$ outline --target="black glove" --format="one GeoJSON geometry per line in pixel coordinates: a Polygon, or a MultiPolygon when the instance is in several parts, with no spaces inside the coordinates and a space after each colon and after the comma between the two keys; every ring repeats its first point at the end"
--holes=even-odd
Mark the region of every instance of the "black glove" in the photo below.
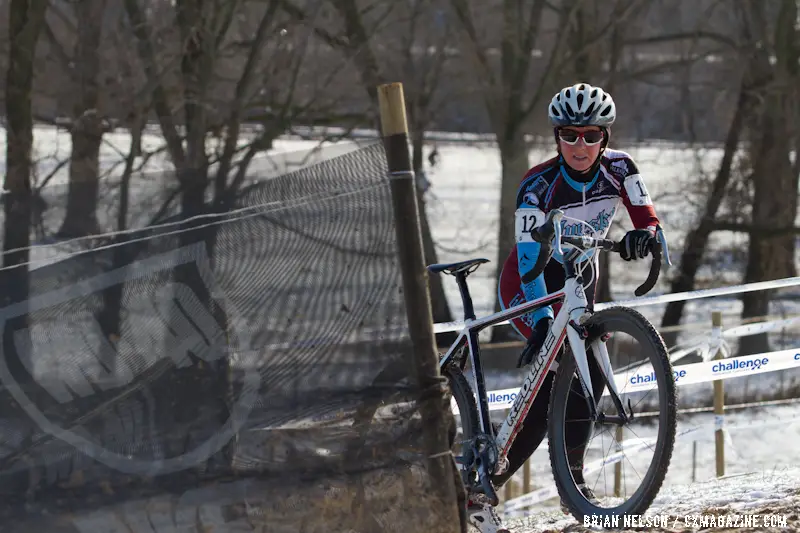
{"type": "Polygon", "coordinates": [[[641,259],[645,258],[650,253],[655,237],[651,231],[644,229],[635,229],[626,233],[622,242],[622,248],[619,255],[626,261],[641,259]]]}

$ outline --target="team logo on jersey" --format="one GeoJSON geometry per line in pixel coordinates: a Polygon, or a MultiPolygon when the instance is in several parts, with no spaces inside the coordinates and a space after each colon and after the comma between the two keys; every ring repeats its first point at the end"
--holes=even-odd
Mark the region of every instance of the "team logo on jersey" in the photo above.
{"type": "Polygon", "coordinates": [[[538,205],[542,194],[547,190],[548,184],[544,177],[539,177],[526,187],[523,200],[531,205],[538,205]]]}
{"type": "Polygon", "coordinates": [[[562,230],[562,235],[577,236],[592,236],[593,230],[596,233],[602,233],[608,228],[613,217],[614,211],[607,212],[606,210],[601,210],[596,217],[583,223],[565,224],[562,230]]]}
{"type": "Polygon", "coordinates": [[[523,203],[527,204],[531,206],[538,206],[539,204],[539,198],[534,193],[530,192],[526,192],[523,196],[523,203]]]}
{"type": "Polygon", "coordinates": [[[596,194],[602,194],[605,190],[607,186],[606,182],[603,180],[599,180],[597,183],[595,190],[596,194]]]}
{"type": "Polygon", "coordinates": [[[624,160],[617,160],[611,163],[611,168],[624,176],[628,174],[629,170],[627,164],[624,160]]]}

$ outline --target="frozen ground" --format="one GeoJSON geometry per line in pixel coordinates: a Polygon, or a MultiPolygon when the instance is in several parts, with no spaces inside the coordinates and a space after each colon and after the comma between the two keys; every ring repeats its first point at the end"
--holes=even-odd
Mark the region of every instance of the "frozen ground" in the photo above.
{"type": "MultiPolygon", "coordinates": [[[[731,410],[725,416],[725,426],[727,433],[725,447],[725,471],[728,476],[755,472],[763,475],[763,482],[781,481],[781,472],[800,464],[800,447],[796,443],[800,442],[800,403],[759,408],[731,410]]],[[[694,487],[701,483],[707,484],[716,477],[715,464],[714,415],[710,413],[686,414],[679,416],[676,444],[664,486],[674,491],[678,487],[694,487]]],[[[552,486],[553,482],[546,439],[534,453],[531,459],[531,490],[552,486]]],[[[587,477],[587,481],[595,490],[610,487],[614,469],[608,467],[605,472],[599,472],[587,477]],[[602,474],[608,475],[608,482],[604,483],[602,474]]],[[[598,436],[593,440],[588,456],[590,461],[598,448],[608,449],[608,437],[603,444],[598,436]]],[[[654,434],[655,428],[637,427],[636,436],[646,438],[654,434]]],[[[537,509],[544,510],[553,505],[558,505],[557,499],[538,504],[537,509]]],[[[668,502],[660,496],[656,504],[668,502]]],[[[516,475],[515,481],[520,484],[522,476],[516,475]]],[[[636,456],[632,455],[624,461],[636,460],[636,456]]],[[[646,456],[647,465],[652,457],[646,456]]],[[[800,489],[800,482],[793,485],[800,489]]],[[[626,475],[631,471],[624,468],[626,475]]],[[[596,457],[606,457],[607,453],[596,457]]]]}
{"type": "MultiPolygon", "coordinates": [[[[665,487],[647,513],[638,519],[642,527],[622,528],[624,530],[674,532],[697,531],[757,531],[782,532],[797,531],[800,527],[797,510],[800,506],[798,491],[800,484],[800,469],[793,467],[783,467],[768,471],[752,471],[739,475],[699,482],[689,485],[682,484],[665,487]],[[745,515],[752,515],[750,519],[755,527],[743,527],[745,515]],[[725,519],[724,526],[717,526],[722,522],[710,523],[712,518],[716,520],[725,519]]],[[[523,518],[510,521],[507,524],[513,533],[539,533],[559,531],[603,531],[597,527],[586,527],[570,516],[565,516],[557,507],[540,511],[523,518]]]]}

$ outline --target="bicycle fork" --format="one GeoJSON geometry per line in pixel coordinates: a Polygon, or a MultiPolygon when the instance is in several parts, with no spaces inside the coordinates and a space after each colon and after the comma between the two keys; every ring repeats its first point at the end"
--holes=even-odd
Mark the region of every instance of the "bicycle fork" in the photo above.
{"type": "Polygon", "coordinates": [[[591,374],[589,370],[588,355],[585,349],[585,341],[589,333],[585,326],[577,324],[574,320],[570,320],[567,330],[567,335],[573,355],[576,361],[578,378],[584,394],[592,421],[601,423],[623,425],[633,420],[634,415],[629,401],[627,413],[620,398],[613,372],[605,340],[602,336],[593,340],[591,344],[591,350],[601,372],[601,377],[609,388],[609,393],[618,413],[618,416],[608,416],[598,412],[597,401],[594,397],[591,374]]]}

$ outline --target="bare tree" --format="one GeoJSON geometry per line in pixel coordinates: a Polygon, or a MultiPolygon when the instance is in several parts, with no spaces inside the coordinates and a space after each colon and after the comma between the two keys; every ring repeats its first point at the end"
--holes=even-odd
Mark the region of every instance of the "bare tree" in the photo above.
{"type": "MultiPolygon", "coordinates": [[[[615,74],[623,51],[622,38],[622,30],[617,24],[611,28],[609,39],[600,45],[586,46],[586,41],[593,39],[588,27],[598,19],[602,8],[600,1],[581,2],[580,0],[570,0],[565,4],[576,11],[574,19],[567,30],[571,34],[567,44],[571,50],[573,79],[597,85],[605,80],[604,88],[610,93],[614,94],[615,74]]],[[[606,302],[612,299],[611,291],[610,260],[609,254],[601,253],[598,258],[599,270],[596,284],[595,301],[606,302]]]]}
{"type": "MultiPolygon", "coordinates": [[[[479,81],[479,87],[500,152],[502,173],[497,266],[501,267],[513,245],[513,218],[517,188],[520,181],[529,168],[528,147],[525,137],[526,130],[543,131],[545,102],[572,67],[588,64],[585,55],[606,38],[613,27],[628,23],[641,2],[616,2],[609,8],[606,21],[595,21],[590,27],[577,20],[583,2],[565,2],[557,6],[542,0],[525,1],[509,0],[502,2],[471,2],[467,0],[450,0],[461,26],[465,55],[474,67],[473,76],[479,81]],[[561,30],[576,23],[583,38],[580,47],[566,47],[569,32],[561,30]],[[475,20],[492,21],[481,25],[498,29],[500,43],[483,36],[475,20]],[[493,13],[500,13],[500,21],[493,20],[493,13]]],[[[497,340],[510,334],[508,328],[494,328],[493,339],[497,340]]],[[[494,309],[501,309],[498,300],[494,309]]]]}
{"type": "MultiPolygon", "coordinates": [[[[449,59],[448,51],[453,39],[452,25],[442,20],[442,3],[434,0],[422,1],[410,0],[409,4],[410,12],[406,24],[400,25],[403,63],[402,68],[404,85],[407,89],[408,110],[411,129],[412,151],[412,166],[419,179],[417,190],[421,230],[426,264],[438,263],[439,261],[426,210],[425,186],[427,181],[424,165],[423,151],[425,134],[435,119],[442,95],[440,83],[449,59]],[[429,21],[434,21],[432,28],[429,21]]],[[[441,323],[453,320],[444,290],[442,276],[430,276],[429,281],[434,323],[441,323]]],[[[456,332],[437,334],[438,344],[448,346],[455,340],[456,332]]]]}
{"type": "MultiPolygon", "coordinates": [[[[388,72],[398,72],[403,81],[410,123],[412,146],[412,165],[418,178],[424,178],[423,151],[425,133],[435,116],[436,106],[439,101],[441,76],[448,58],[447,50],[452,38],[451,28],[444,23],[432,28],[444,4],[436,0],[407,0],[402,2],[381,0],[360,3],[355,0],[329,0],[341,23],[340,33],[330,31],[323,17],[311,15],[301,3],[284,0],[282,6],[294,19],[307,25],[327,44],[343,53],[356,67],[365,91],[370,99],[373,110],[377,109],[377,85],[389,80],[388,72]]],[[[424,191],[419,185],[424,179],[418,179],[417,196],[425,260],[428,265],[439,261],[432,236],[426,210],[424,191]]],[[[452,318],[440,276],[430,276],[429,282],[434,322],[451,322],[452,318]]],[[[455,334],[438,334],[437,339],[440,344],[449,344],[455,339],[455,334]]]]}
{"type": "MultiPolygon", "coordinates": [[[[695,227],[690,230],[683,244],[678,271],[672,278],[670,291],[677,292],[691,291],[695,289],[695,277],[703,264],[711,234],[718,228],[719,219],[726,203],[730,203],[732,190],[736,188],[741,170],[736,166],[736,156],[744,137],[745,125],[764,85],[767,75],[764,70],[764,64],[753,55],[757,43],[745,32],[739,30],[739,35],[730,38],[727,42],[729,49],[725,56],[732,65],[743,65],[729,72],[726,78],[738,77],[738,93],[735,97],[733,106],[729,111],[730,120],[722,147],[722,156],[713,180],[705,189],[704,197],[695,227]]],[[[679,325],[685,305],[684,301],[669,303],[662,318],[662,327],[679,325]]],[[[664,334],[668,345],[677,341],[677,331],[664,334]]],[[[719,34],[711,36],[721,42],[725,42],[726,36],[719,34]]],[[[725,94],[730,82],[719,88],[720,94],[725,94]]],[[[737,206],[733,211],[741,210],[743,206],[737,206]]]]}
{"type": "MultiPolygon", "coordinates": [[[[794,0],[782,0],[773,25],[773,36],[769,40],[767,33],[770,26],[765,2],[748,2],[748,10],[757,42],[772,42],[771,49],[762,45],[755,53],[764,70],[769,69],[769,83],[761,93],[761,100],[753,113],[750,144],[753,188],[752,224],[777,227],[795,219],[797,212],[798,174],[792,163],[790,151],[796,146],[799,95],[800,77],[800,30],[797,26],[798,5],[794,0]],[[770,52],[774,55],[774,66],[769,56],[770,52]]],[[[795,239],[793,235],[779,235],[751,231],[745,282],[762,281],[797,275],[794,260],[795,239]]],[[[768,315],[771,291],[744,293],[742,318],[768,315]]],[[[743,338],[740,342],[740,353],[745,354],[769,351],[766,333],[743,338]]]]}
{"type": "MultiPolygon", "coordinates": [[[[213,262],[217,241],[218,225],[204,224],[199,216],[224,212],[233,207],[248,181],[248,171],[257,155],[271,147],[273,141],[294,123],[313,122],[316,114],[322,115],[335,105],[335,99],[323,90],[341,74],[336,63],[320,64],[304,71],[311,41],[301,27],[292,26],[279,10],[277,0],[266,2],[232,2],[224,0],[179,0],[172,5],[156,2],[145,6],[138,0],[125,0],[125,8],[135,40],[139,61],[147,82],[148,96],[165,142],[168,155],[175,168],[176,186],[150,222],[182,221],[178,238],[181,247],[201,243],[213,262]],[[246,121],[255,126],[247,138],[242,128],[246,121]]],[[[172,275],[176,282],[190,288],[225,330],[229,321],[223,304],[212,298],[196,267],[188,264],[176,267],[172,275]]],[[[209,386],[220,387],[219,400],[224,401],[228,374],[222,370],[214,375],[220,380],[209,386]]],[[[219,357],[218,364],[227,364],[227,357],[219,357]]]]}
{"type": "MultiPolygon", "coordinates": [[[[72,117],[68,125],[72,140],[72,153],[69,166],[69,188],[65,218],[56,236],[67,238],[89,235],[99,231],[96,213],[98,201],[100,168],[99,169],[100,149],[103,135],[108,129],[108,123],[100,109],[99,78],[101,70],[100,57],[100,45],[103,31],[106,0],[87,0],[75,4],[76,32],[75,47],[69,63],[75,89],[72,117]]],[[[56,33],[48,25],[46,33],[58,48],[56,33]]],[[[64,9],[63,5],[53,9],[64,9]]]]}
{"type": "MultiPolygon", "coordinates": [[[[46,2],[27,0],[12,0],[9,5],[9,47],[8,68],[6,74],[6,112],[7,122],[6,173],[4,187],[4,199],[5,219],[3,248],[3,297],[7,304],[27,302],[29,292],[28,265],[30,254],[31,194],[31,155],[33,136],[32,97],[35,53],[46,10],[46,2]]],[[[7,346],[22,345],[18,339],[14,341],[12,335],[27,334],[28,316],[24,313],[5,321],[3,341],[7,346]]],[[[8,361],[11,372],[20,372],[24,368],[18,357],[11,355],[8,361]]]]}
{"type": "MultiPolygon", "coordinates": [[[[794,221],[797,205],[798,167],[791,162],[790,153],[798,138],[796,127],[798,103],[798,35],[794,23],[797,17],[796,2],[775,2],[746,2],[737,4],[735,12],[741,22],[740,34],[730,45],[733,60],[741,63],[741,85],[724,145],[723,156],[696,226],[685,240],[679,274],[673,278],[672,291],[689,291],[695,289],[694,278],[702,262],[711,232],[722,230],[747,232],[750,237],[744,281],[759,281],[794,275],[794,221]],[[747,148],[739,177],[735,166],[735,154],[741,143],[747,148]],[[728,216],[720,213],[725,204],[730,204],[728,216]]],[[[744,294],[743,319],[768,315],[770,295],[767,291],[744,294]]],[[[766,334],[743,338],[740,347],[742,354],[768,350],[766,334]]],[[[680,322],[684,302],[676,302],[668,305],[662,321],[664,327],[680,322]]]]}
{"type": "MultiPolygon", "coordinates": [[[[696,275],[701,265],[709,238],[713,230],[718,211],[723,202],[727,188],[732,176],[734,159],[740,140],[742,128],[746,114],[746,107],[751,94],[746,82],[742,82],[738,99],[723,147],[723,156],[712,184],[707,194],[707,198],[696,227],[690,231],[684,242],[678,273],[671,280],[671,292],[694,291],[696,275]]],[[[662,318],[662,328],[679,324],[686,301],[669,302],[662,318]]],[[[677,339],[677,332],[664,333],[665,341],[670,345],[674,344],[677,339]]]]}

